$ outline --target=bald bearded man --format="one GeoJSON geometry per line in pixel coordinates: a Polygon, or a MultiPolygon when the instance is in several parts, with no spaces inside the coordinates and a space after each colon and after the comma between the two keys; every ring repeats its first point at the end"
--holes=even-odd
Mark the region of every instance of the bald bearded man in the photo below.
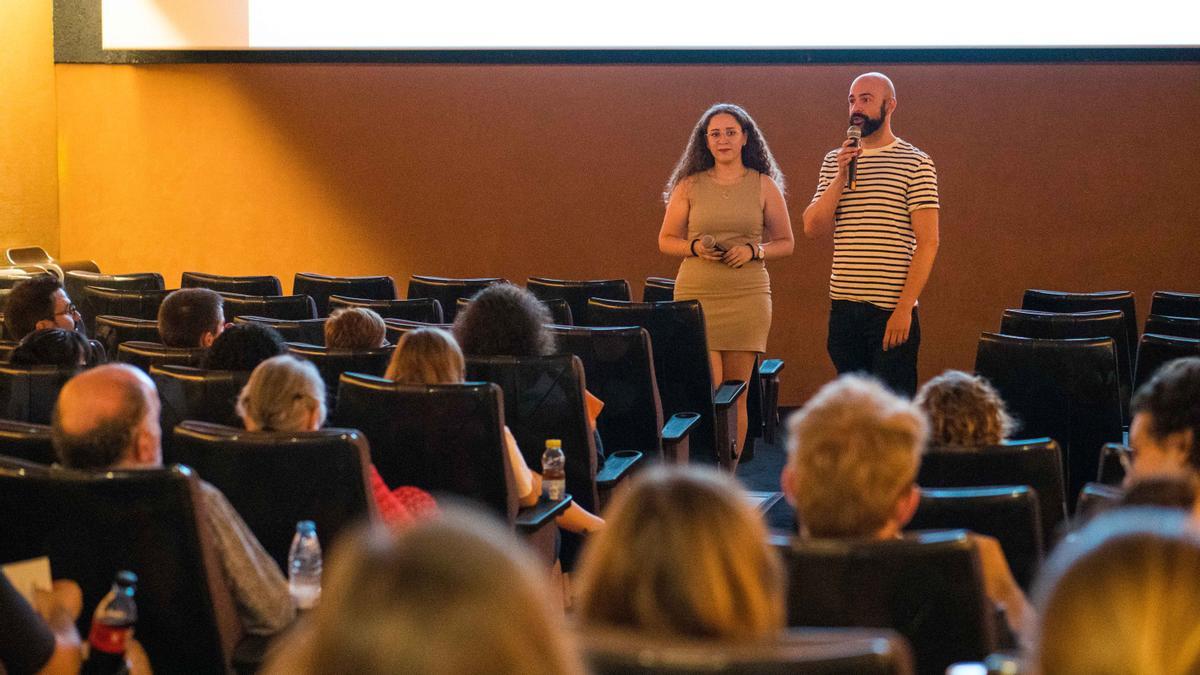
{"type": "MultiPolygon", "coordinates": [[[[60,461],[72,469],[100,471],[162,468],[161,431],[159,420],[160,404],[155,385],[142,371],[124,364],[109,364],[85,371],[69,380],[60,392],[52,420],[52,440],[60,461]]],[[[271,635],[285,628],[294,619],[294,610],[286,582],[277,566],[220,491],[201,479],[200,486],[203,499],[199,512],[217,548],[223,571],[235,597],[239,617],[247,634],[271,635]]]]}

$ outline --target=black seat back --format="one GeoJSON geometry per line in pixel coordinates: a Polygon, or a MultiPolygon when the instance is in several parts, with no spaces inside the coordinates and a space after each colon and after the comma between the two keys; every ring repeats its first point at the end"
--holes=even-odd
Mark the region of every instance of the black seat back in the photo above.
{"type": "Polygon", "coordinates": [[[1145,326],[1145,332],[1150,333],[1196,339],[1200,339],[1200,317],[1189,317],[1151,314],[1147,319],[1145,326]]]}
{"type": "Polygon", "coordinates": [[[98,311],[89,304],[89,300],[84,293],[84,287],[89,286],[129,290],[163,290],[165,286],[162,275],[155,272],[120,274],[105,274],[74,270],[64,272],[63,284],[67,294],[78,307],[86,322],[92,317],[109,312],[98,311]]]}
{"type": "Polygon", "coordinates": [[[315,303],[312,298],[306,295],[245,295],[227,292],[222,292],[225,319],[231,321],[238,316],[252,316],[283,320],[311,320],[317,318],[317,311],[315,303]]]}
{"type": "Polygon", "coordinates": [[[156,384],[161,402],[160,424],[163,431],[162,444],[165,461],[189,463],[175,458],[173,451],[174,437],[169,432],[187,419],[236,427],[241,427],[241,421],[235,411],[237,397],[249,378],[250,372],[207,370],[188,366],[172,365],[154,365],[149,368],[150,377],[156,384]]]}
{"type": "Polygon", "coordinates": [[[54,407],[60,390],[71,377],[76,373],[78,369],[63,369],[52,366],[16,366],[3,363],[0,367],[0,418],[9,420],[39,424],[50,424],[54,407]]]}
{"type": "Polygon", "coordinates": [[[368,477],[370,454],[365,438],[356,430],[332,428],[309,432],[250,432],[238,428],[189,420],[174,428],[173,455],[219,489],[243,519],[267,552],[286,571],[290,544],[299,520],[314,520],[323,549],[328,550],[346,527],[374,512],[368,477]]]}
{"type": "Polygon", "coordinates": [[[1133,370],[1132,343],[1128,343],[1124,314],[1118,310],[1101,310],[1064,313],[1022,309],[1007,309],[1003,312],[1000,333],[1023,337],[1057,339],[1110,337],[1114,340],[1119,374],[1123,420],[1127,423],[1129,419],[1128,407],[1132,389],[1133,370]]]}
{"type": "Polygon", "coordinates": [[[959,488],[922,488],[919,507],[906,529],[912,530],[949,529],[959,528],[994,537],[998,540],[1017,582],[1025,589],[1029,589],[1042,562],[1044,550],[1037,493],[1027,485],[959,488]]]}
{"type": "Polygon", "coordinates": [[[85,286],[82,290],[83,304],[77,302],[89,334],[95,334],[95,317],[101,315],[109,315],[150,320],[156,320],[160,306],[171,290],[145,290],[113,289],[91,286],[85,286]]]}
{"type": "Polygon", "coordinates": [[[385,326],[387,339],[390,344],[396,345],[404,334],[415,329],[423,327],[430,327],[439,328],[449,332],[453,331],[453,324],[433,324],[414,321],[395,319],[385,319],[385,326]]]}
{"type": "Polygon", "coordinates": [[[54,577],[75,580],[83,591],[83,621],[86,625],[119,569],[137,573],[138,636],[156,672],[231,673],[233,647],[241,637],[236,611],[207,525],[202,518],[203,502],[197,480],[188,468],[86,473],[55,469],[17,471],[0,465],[0,551],[4,562],[48,555],[54,577]]]}
{"type": "Polygon", "coordinates": [[[913,533],[902,539],[885,541],[839,541],[825,540],[780,542],[788,575],[788,624],[794,626],[861,627],[890,628],[904,636],[912,645],[918,673],[941,674],[951,662],[981,660],[997,648],[997,632],[991,604],[985,590],[975,543],[962,531],[913,533]]]}
{"type": "Polygon", "coordinates": [[[690,456],[705,462],[718,462],[713,387],[703,315],[699,301],[632,303],[592,298],[589,302],[589,315],[595,324],[601,326],[639,326],[647,330],[652,341],[655,372],[664,416],[668,417],[683,412],[698,413],[700,417],[689,439],[690,456]]]}
{"type": "Polygon", "coordinates": [[[581,631],[580,642],[585,659],[594,675],[693,675],[697,673],[709,673],[721,675],[850,675],[909,675],[913,668],[911,652],[904,638],[891,631],[850,629],[790,629],[775,639],[748,645],[732,644],[716,641],[659,637],[632,630],[604,630],[588,628],[581,631]]]}
{"type": "Polygon", "coordinates": [[[19,344],[19,342],[8,340],[0,340],[0,363],[8,363],[12,352],[19,344]]]}
{"type": "MultiPolygon", "coordinates": [[[[1166,291],[1157,291],[1153,293],[1150,309],[1150,315],[1162,315],[1184,317],[1200,318],[1200,294],[1166,291]]],[[[1153,332],[1147,329],[1143,332],[1153,332]]]]}
{"type": "Polygon", "coordinates": [[[551,300],[563,300],[568,304],[574,325],[591,325],[587,312],[587,300],[593,297],[626,301],[631,301],[629,283],[623,279],[589,280],[565,280],[542,277],[528,277],[525,287],[536,297],[544,302],[551,300]]]}
{"type": "Polygon", "coordinates": [[[646,277],[643,292],[643,302],[669,302],[674,300],[674,292],[675,280],[672,278],[658,277],[646,277]]]}
{"type": "Polygon", "coordinates": [[[233,318],[233,323],[237,324],[248,323],[260,323],[271,327],[278,331],[285,341],[315,345],[324,345],[325,339],[325,318],[320,318],[297,320],[276,319],[268,317],[244,315],[233,318]]]}
{"type": "Polygon", "coordinates": [[[364,276],[342,277],[300,272],[295,275],[293,283],[292,293],[310,295],[316,304],[319,317],[326,317],[329,313],[328,298],[333,295],[361,298],[382,299],[396,299],[395,283],[390,276],[364,276]]]}
{"type": "Polygon", "coordinates": [[[583,364],[588,390],[606,403],[597,421],[597,429],[609,452],[616,450],[637,450],[655,457],[662,456],[663,412],[654,371],[654,363],[649,333],[641,327],[569,327],[555,326],[550,328],[561,351],[575,355],[583,364]]]}
{"type": "Polygon", "coordinates": [[[181,288],[188,288],[196,287],[209,289],[221,293],[231,293],[252,296],[282,296],[282,287],[279,279],[272,275],[229,276],[199,272],[183,272],[181,278],[181,288]]]}
{"type": "Polygon", "coordinates": [[[339,379],[342,373],[351,372],[377,376],[382,376],[385,372],[394,350],[393,346],[364,350],[331,349],[320,346],[295,343],[288,343],[289,354],[314,362],[327,387],[327,404],[330,410],[335,407],[339,379]]]}
{"type": "Polygon", "coordinates": [[[1138,349],[1137,362],[1135,373],[1135,390],[1151,378],[1156,371],[1164,364],[1174,359],[1192,356],[1200,356],[1200,339],[1193,339],[1147,333],[1142,336],[1138,349]]]}
{"type": "Polygon", "coordinates": [[[181,365],[197,367],[201,364],[207,351],[205,348],[191,348],[169,347],[159,343],[136,341],[130,341],[119,344],[115,360],[132,365],[148,373],[153,365],[181,365]]]}
{"type": "Polygon", "coordinates": [[[443,323],[443,311],[439,301],[432,298],[398,299],[377,300],[362,298],[347,297],[334,295],[329,297],[329,308],[331,313],[337,309],[359,307],[373,310],[383,318],[399,319],[427,323],[443,323]]]}
{"type": "Polygon", "coordinates": [[[330,422],[336,426],[359,429],[369,440],[372,461],[383,479],[390,486],[412,485],[435,493],[446,493],[475,500],[490,508],[510,524],[514,523],[518,507],[502,433],[504,423],[502,395],[498,386],[488,383],[475,383],[420,386],[402,385],[377,377],[347,372],[340,380],[337,406],[330,422]]]}
{"type": "Polygon", "coordinates": [[[128,341],[161,342],[161,338],[156,319],[142,319],[119,316],[102,315],[95,317],[95,331],[94,336],[104,347],[107,354],[116,355],[120,344],[128,341]]]}
{"type": "Polygon", "coordinates": [[[1123,313],[1126,333],[1126,344],[1131,346],[1138,343],[1138,327],[1135,297],[1133,291],[1108,291],[1081,293],[1033,289],[1029,289],[1023,295],[1022,308],[1051,312],[1081,312],[1097,310],[1119,310],[1123,313]]]}
{"type": "Polygon", "coordinates": [[[1050,438],[1037,438],[977,448],[929,447],[922,458],[917,481],[922,488],[973,487],[1004,485],[1027,485],[1035,489],[1039,502],[1044,550],[1049,550],[1062,524],[1066,519],[1066,498],[1063,461],[1059,444],[1050,438]]]}
{"type": "Polygon", "coordinates": [[[438,300],[442,307],[444,323],[453,323],[458,311],[458,298],[470,299],[480,290],[492,284],[507,282],[502,278],[450,278],[420,275],[411,275],[408,282],[407,299],[433,298],[438,300]]]}
{"type": "Polygon", "coordinates": [[[0,455],[45,465],[58,461],[51,440],[51,428],[46,425],[0,419],[0,455]]]}

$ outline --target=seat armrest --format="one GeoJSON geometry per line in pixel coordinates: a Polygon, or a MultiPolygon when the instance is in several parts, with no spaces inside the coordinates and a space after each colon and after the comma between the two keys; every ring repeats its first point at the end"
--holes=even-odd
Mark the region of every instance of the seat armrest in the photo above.
{"type": "Polygon", "coordinates": [[[573,500],[572,496],[568,494],[557,500],[549,500],[544,496],[533,506],[521,508],[517,513],[515,525],[518,531],[528,533],[536,531],[564,512],[573,500]]]}
{"type": "Polygon", "coordinates": [[[746,393],[747,382],[738,380],[725,380],[717,390],[714,396],[714,405],[718,410],[730,407],[740,397],[746,393]]]}
{"type": "Polygon", "coordinates": [[[698,413],[690,412],[684,412],[673,415],[662,428],[662,438],[665,443],[677,443],[682,440],[686,439],[701,417],[698,413]]]}
{"type": "Polygon", "coordinates": [[[641,461],[644,456],[642,452],[634,451],[618,451],[609,454],[605,460],[603,468],[596,476],[597,487],[603,490],[611,489],[618,482],[627,475],[631,468],[641,461]]]}
{"type": "Polygon", "coordinates": [[[761,362],[759,369],[759,375],[764,378],[775,377],[785,368],[785,362],[781,359],[766,359],[761,362]]]}

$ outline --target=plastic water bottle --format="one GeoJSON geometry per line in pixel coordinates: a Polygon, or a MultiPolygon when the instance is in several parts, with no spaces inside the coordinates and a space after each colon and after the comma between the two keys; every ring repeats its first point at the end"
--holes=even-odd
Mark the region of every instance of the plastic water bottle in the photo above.
{"type": "Polygon", "coordinates": [[[542,474],[544,490],[548,499],[553,500],[562,499],[565,493],[565,458],[561,446],[561,439],[548,439],[545,444],[546,448],[542,458],[542,474]]]}
{"type": "Polygon", "coordinates": [[[128,672],[125,654],[128,642],[132,635],[137,618],[137,609],[134,597],[136,590],[137,576],[131,571],[119,571],[110,590],[97,606],[88,636],[89,656],[79,672],[85,675],[104,675],[128,672]]]}
{"type": "Polygon", "coordinates": [[[303,610],[312,609],[317,603],[321,595],[322,553],[314,521],[304,520],[297,523],[295,534],[289,550],[288,565],[289,590],[297,608],[303,610]]]}

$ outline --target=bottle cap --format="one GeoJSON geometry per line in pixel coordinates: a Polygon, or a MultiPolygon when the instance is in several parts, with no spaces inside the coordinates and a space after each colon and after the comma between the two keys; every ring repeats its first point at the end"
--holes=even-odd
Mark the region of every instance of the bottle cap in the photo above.
{"type": "Polygon", "coordinates": [[[138,577],[134,572],[126,570],[121,570],[116,573],[115,578],[115,582],[118,586],[127,587],[135,586],[138,581],[138,577]]]}
{"type": "Polygon", "coordinates": [[[561,449],[562,443],[560,439],[547,439],[545,445],[547,449],[554,448],[561,449]]]}
{"type": "Polygon", "coordinates": [[[316,529],[314,520],[303,520],[297,522],[296,530],[300,533],[315,533],[316,529]]]}

